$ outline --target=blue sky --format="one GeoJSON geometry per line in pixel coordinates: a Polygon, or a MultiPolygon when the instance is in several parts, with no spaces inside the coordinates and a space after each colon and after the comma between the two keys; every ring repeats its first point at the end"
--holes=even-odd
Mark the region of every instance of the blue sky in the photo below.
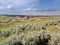
{"type": "Polygon", "coordinates": [[[30,13],[34,12],[32,13],[36,12],[34,13],[39,12],[37,13],[41,12],[39,13],[44,12],[42,13],[49,12],[47,13],[52,12],[54,13],[55,12],[60,12],[60,0],[0,0],[0,14],[22,14],[23,12],[26,13],[24,12],[29,13],[30,13]]]}

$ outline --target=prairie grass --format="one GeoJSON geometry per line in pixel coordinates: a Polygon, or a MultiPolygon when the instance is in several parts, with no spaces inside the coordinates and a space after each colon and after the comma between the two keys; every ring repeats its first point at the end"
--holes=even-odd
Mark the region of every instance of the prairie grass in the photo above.
{"type": "Polygon", "coordinates": [[[58,45],[58,43],[60,43],[60,17],[39,17],[39,18],[37,18],[37,19],[36,18],[31,18],[27,20],[17,21],[16,22],[11,22],[11,19],[13,19],[14,17],[6,17],[6,16],[1,16],[1,19],[0,19],[0,45],[58,45]],[[40,21],[40,20],[42,20],[40,21]],[[35,19],[36,19],[36,20],[35,19]]]}

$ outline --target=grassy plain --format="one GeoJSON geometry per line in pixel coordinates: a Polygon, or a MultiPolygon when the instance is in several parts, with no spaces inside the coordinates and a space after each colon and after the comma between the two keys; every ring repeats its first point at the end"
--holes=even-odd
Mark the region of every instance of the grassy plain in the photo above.
{"type": "MultiPolygon", "coordinates": [[[[29,35],[29,33],[31,33],[31,32],[38,32],[39,33],[42,30],[46,31],[47,33],[52,36],[54,32],[54,34],[58,35],[57,37],[59,37],[59,39],[60,39],[59,35],[57,33],[59,33],[60,34],[60,16],[40,16],[40,17],[30,17],[28,18],[28,16],[26,17],[15,16],[13,17],[11,16],[9,17],[9,16],[0,16],[0,41],[2,43],[3,42],[3,44],[0,45],[4,45],[6,43],[5,40],[7,40],[7,38],[10,38],[11,36],[13,37],[12,35],[18,35],[21,36],[22,33],[23,33],[23,38],[22,41],[23,41],[24,38],[27,38],[27,36],[29,35]],[[28,19],[27,18],[28,18],[28,19]],[[50,33],[49,33],[50,32],[50,33]]],[[[53,43],[51,45],[55,45],[56,42],[55,43],[53,43]]],[[[12,43],[10,45],[14,45],[14,43],[13,44],[12,43]]],[[[24,42],[22,42],[23,44],[24,45],[24,42]]],[[[26,43],[25,45],[27,45],[26,43]]],[[[9,45],[9,44],[6,44],[9,45]]],[[[43,34],[43,33],[42,33],[43,34]]],[[[34,34],[33,34],[34,35],[34,34]]],[[[18,36],[17,36],[18,37],[18,36]]],[[[13,39],[12,40],[13,40],[13,39]]],[[[9,41],[9,40],[8,40],[9,41]]],[[[14,41],[13,41],[14,42],[14,41]]],[[[30,44],[29,44],[30,45],[30,44]]],[[[37,45],[37,44],[36,44],[37,45]]]]}

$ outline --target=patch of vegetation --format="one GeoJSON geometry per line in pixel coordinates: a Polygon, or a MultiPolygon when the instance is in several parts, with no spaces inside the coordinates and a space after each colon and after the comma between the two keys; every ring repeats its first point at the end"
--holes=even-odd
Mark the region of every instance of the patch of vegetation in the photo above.
{"type": "Polygon", "coordinates": [[[19,17],[17,18],[17,17],[8,17],[8,16],[1,16],[1,20],[0,20],[0,45],[58,45],[58,43],[60,43],[60,36],[59,35],[60,35],[60,17],[53,17],[52,15],[51,17],[38,17],[38,18],[37,17],[30,17],[27,19],[27,17],[19,17]],[[36,18],[37,18],[37,19],[36,18]],[[35,20],[36,19],[36,20],[35,20]]]}

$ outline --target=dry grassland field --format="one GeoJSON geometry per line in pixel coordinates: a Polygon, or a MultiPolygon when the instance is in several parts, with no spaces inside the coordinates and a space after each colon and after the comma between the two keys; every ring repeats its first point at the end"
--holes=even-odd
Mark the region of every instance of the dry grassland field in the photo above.
{"type": "Polygon", "coordinates": [[[0,16],[0,45],[60,45],[60,16],[20,16],[17,15],[13,16],[0,16]]]}

